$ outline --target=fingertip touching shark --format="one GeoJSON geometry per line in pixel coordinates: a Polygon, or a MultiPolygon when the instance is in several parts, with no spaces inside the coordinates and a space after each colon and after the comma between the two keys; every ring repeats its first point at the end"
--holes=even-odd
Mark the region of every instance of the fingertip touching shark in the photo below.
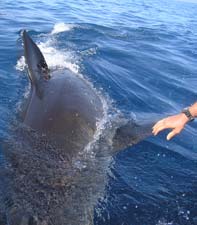
{"type": "Polygon", "coordinates": [[[30,92],[24,106],[21,120],[24,127],[18,129],[13,139],[12,144],[7,146],[4,152],[7,163],[4,170],[1,171],[0,176],[4,182],[0,186],[0,225],[6,224],[13,225],[45,225],[49,224],[58,225],[92,225],[94,209],[98,198],[103,189],[106,170],[102,156],[108,155],[112,156],[119,151],[143,139],[147,136],[151,134],[150,126],[142,127],[137,125],[131,120],[125,122],[119,126],[114,126],[114,129],[110,128],[108,132],[112,134],[110,141],[105,141],[107,135],[104,133],[101,139],[101,143],[108,146],[107,154],[102,153],[104,146],[95,149],[98,159],[88,160],[84,169],[73,169],[72,163],[81,153],[90,142],[93,141],[97,126],[97,122],[103,118],[104,114],[104,110],[102,100],[92,87],[69,69],[50,71],[46,61],[40,49],[25,30],[21,33],[24,45],[24,53],[27,66],[29,80],[31,84],[30,92]]]}

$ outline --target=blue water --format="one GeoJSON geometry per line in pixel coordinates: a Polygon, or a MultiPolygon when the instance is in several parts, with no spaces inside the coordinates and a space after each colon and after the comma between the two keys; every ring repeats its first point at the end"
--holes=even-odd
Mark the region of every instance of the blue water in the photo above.
{"type": "MultiPolygon", "coordinates": [[[[18,105],[28,85],[28,81],[24,71],[16,66],[20,62],[23,51],[21,37],[21,30],[26,28],[38,43],[44,42],[59,23],[68,28],[61,32],[54,34],[55,44],[46,46],[58,49],[58,56],[62,54],[71,64],[71,68],[77,67],[78,72],[91,81],[95,88],[102,91],[104,96],[109,102],[113,102],[113,107],[125,114],[141,115],[142,120],[151,120],[151,116],[155,114],[161,117],[179,112],[183,108],[195,102],[197,95],[197,2],[166,0],[140,0],[122,1],[112,0],[88,1],[82,0],[76,1],[70,0],[66,1],[44,0],[29,1],[19,0],[14,1],[6,0],[0,2],[0,135],[2,139],[8,136],[8,126],[16,113],[18,105]]],[[[114,158],[115,162],[110,174],[104,199],[100,200],[95,211],[94,220],[96,225],[184,225],[197,224],[197,122],[188,125],[181,134],[168,143],[165,139],[166,131],[155,137],[150,137],[134,146],[121,152],[114,158]]],[[[48,55],[52,62],[53,53],[48,55]]],[[[60,64],[64,63],[60,58],[60,64]]]]}

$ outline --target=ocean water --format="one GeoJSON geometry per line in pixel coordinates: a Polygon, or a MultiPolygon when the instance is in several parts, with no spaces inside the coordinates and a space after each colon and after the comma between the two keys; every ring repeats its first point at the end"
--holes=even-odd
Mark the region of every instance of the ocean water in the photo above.
{"type": "MultiPolygon", "coordinates": [[[[9,134],[8,127],[19,109],[23,96],[28,93],[28,80],[24,68],[25,66],[21,36],[21,31],[26,28],[30,34],[42,50],[51,69],[68,68],[90,82],[102,97],[106,105],[113,105],[113,109],[125,115],[131,115],[143,121],[154,121],[159,118],[179,112],[183,108],[195,102],[197,97],[197,2],[193,1],[157,0],[138,0],[124,1],[110,0],[101,1],[82,0],[76,1],[32,0],[0,1],[0,137],[3,141],[9,134]]],[[[108,181],[104,195],[95,208],[94,223],[98,225],[193,225],[197,224],[197,125],[195,122],[188,124],[181,134],[168,143],[165,139],[166,131],[155,137],[149,137],[137,144],[118,153],[114,158],[113,166],[110,170],[108,181]]],[[[1,161],[0,168],[3,167],[4,159],[2,153],[0,157],[1,161]]],[[[110,117],[110,113],[105,116],[110,117]]]]}

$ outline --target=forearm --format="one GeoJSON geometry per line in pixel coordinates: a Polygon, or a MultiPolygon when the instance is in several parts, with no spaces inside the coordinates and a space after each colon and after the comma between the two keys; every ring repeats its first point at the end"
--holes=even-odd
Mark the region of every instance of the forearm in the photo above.
{"type": "Polygon", "coordinates": [[[195,103],[191,106],[190,105],[189,110],[193,117],[197,117],[197,102],[195,103]]]}
{"type": "Polygon", "coordinates": [[[183,129],[186,123],[193,120],[193,118],[197,117],[197,102],[191,106],[187,108],[178,114],[167,117],[163,119],[162,119],[155,124],[152,129],[153,129],[152,132],[155,136],[156,135],[161,131],[167,129],[171,129],[171,131],[167,136],[167,140],[169,140],[176,135],[180,133],[183,129]]]}

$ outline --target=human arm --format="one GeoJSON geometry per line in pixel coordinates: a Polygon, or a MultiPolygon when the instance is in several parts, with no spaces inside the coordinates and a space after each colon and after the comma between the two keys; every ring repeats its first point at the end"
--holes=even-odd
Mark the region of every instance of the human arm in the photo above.
{"type": "MultiPolygon", "coordinates": [[[[173,137],[181,132],[187,123],[188,121],[189,123],[189,118],[183,113],[179,113],[179,114],[167,117],[159,121],[153,126],[152,131],[153,135],[155,135],[155,136],[161,131],[167,129],[172,129],[170,133],[167,136],[167,140],[169,140],[173,137]]],[[[188,108],[190,113],[192,116],[193,117],[197,117],[197,102],[192,105],[192,106],[188,108]]]]}

